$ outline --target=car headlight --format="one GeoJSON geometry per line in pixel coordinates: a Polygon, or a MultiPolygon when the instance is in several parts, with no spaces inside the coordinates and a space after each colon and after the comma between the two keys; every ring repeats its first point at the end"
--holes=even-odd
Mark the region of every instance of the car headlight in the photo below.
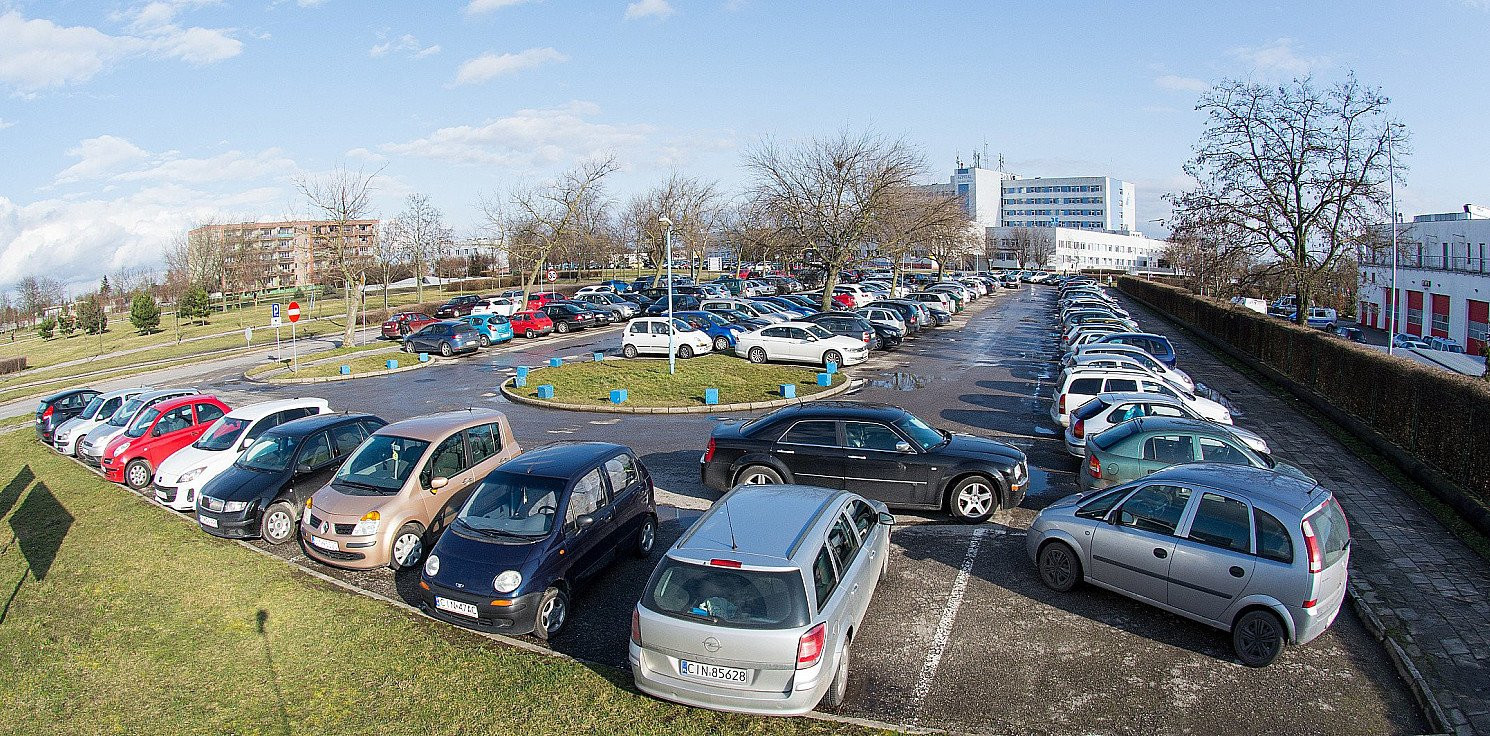
{"type": "Polygon", "coordinates": [[[493,581],[493,586],[496,591],[500,593],[510,593],[517,589],[521,584],[522,578],[521,574],[515,570],[508,570],[497,575],[493,581]]]}
{"type": "Polygon", "coordinates": [[[205,469],[205,467],[198,467],[181,474],[177,481],[178,484],[190,482],[200,476],[205,469]]]}
{"type": "Polygon", "coordinates": [[[438,574],[440,567],[440,558],[436,555],[432,554],[428,556],[424,565],[424,574],[429,577],[433,577],[438,574]]]}
{"type": "Polygon", "coordinates": [[[250,501],[226,501],[224,504],[223,511],[227,513],[241,512],[248,508],[250,501]]]}
{"type": "Polygon", "coordinates": [[[126,442],[121,445],[117,447],[113,454],[116,457],[123,454],[130,446],[132,442],[126,442]]]}
{"type": "Polygon", "coordinates": [[[354,527],[352,533],[353,536],[366,536],[376,534],[380,523],[380,514],[376,511],[371,511],[364,515],[354,527]]]}

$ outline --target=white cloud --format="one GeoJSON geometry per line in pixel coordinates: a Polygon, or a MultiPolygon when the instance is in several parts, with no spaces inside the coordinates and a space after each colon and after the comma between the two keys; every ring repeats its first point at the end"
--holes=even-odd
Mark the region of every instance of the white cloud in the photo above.
{"type": "Polygon", "coordinates": [[[499,55],[488,53],[464,62],[459,68],[454,86],[478,83],[500,76],[514,74],[520,71],[533,68],[547,63],[567,61],[567,56],[550,47],[532,48],[516,53],[506,53],[499,55]]]}
{"type": "Polygon", "coordinates": [[[1305,56],[1296,51],[1294,39],[1283,37],[1262,46],[1252,47],[1239,47],[1231,50],[1231,56],[1251,67],[1252,71],[1265,75],[1304,76],[1333,65],[1333,61],[1328,56],[1305,56]]]}
{"type": "Polygon", "coordinates": [[[372,47],[369,51],[369,55],[376,58],[384,56],[391,52],[406,52],[414,58],[422,58],[441,52],[441,47],[437,44],[425,47],[412,35],[406,34],[396,40],[390,40],[372,47]]]}
{"type": "Polygon", "coordinates": [[[624,16],[626,20],[634,20],[648,17],[665,18],[674,14],[677,10],[666,0],[638,0],[629,4],[626,8],[624,16]]]}
{"type": "Polygon", "coordinates": [[[464,11],[469,14],[475,14],[489,12],[512,6],[524,4],[532,0],[471,0],[464,11]]]}
{"type": "Polygon", "coordinates": [[[280,149],[270,148],[256,154],[246,154],[235,150],[204,158],[184,158],[175,152],[167,153],[147,167],[119,173],[111,178],[116,181],[167,182],[190,184],[218,182],[235,183],[275,177],[287,177],[295,171],[295,162],[284,156],[280,149]]]}
{"type": "Polygon", "coordinates": [[[1200,79],[1167,74],[1155,78],[1154,84],[1160,88],[1168,91],[1183,92],[1204,92],[1210,88],[1210,84],[1200,79]]]}
{"type": "Polygon", "coordinates": [[[600,109],[591,103],[574,102],[562,107],[547,109],[526,109],[476,126],[466,125],[441,128],[422,138],[403,143],[391,143],[378,147],[382,153],[432,159],[458,164],[498,166],[516,168],[544,167],[583,159],[624,148],[635,148],[644,144],[653,130],[651,126],[638,124],[622,125],[593,122],[600,109]]]}
{"type": "Polygon", "coordinates": [[[54,179],[54,183],[65,183],[98,178],[112,173],[125,164],[147,158],[150,154],[125,139],[110,135],[102,135],[97,137],[81,141],[78,146],[68,150],[67,155],[81,159],[59,173],[54,179]]]}
{"type": "Polygon", "coordinates": [[[15,125],[15,121],[7,120],[3,118],[0,118],[0,131],[15,125]]]}
{"type": "Polygon", "coordinates": [[[375,163],[386,161],[387,157],[383,155],[364,147],[357,147],[349,150],[344,154],[346,158],[366,161],[375,163]]]}

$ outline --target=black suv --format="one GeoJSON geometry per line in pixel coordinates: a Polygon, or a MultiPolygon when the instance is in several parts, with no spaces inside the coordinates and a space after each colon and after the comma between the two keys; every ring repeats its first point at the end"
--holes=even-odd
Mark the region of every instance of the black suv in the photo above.
{"type": "Polygon", "coordinates": [[[81,413],[100,392],[93,389],[84,388],[67,390],[41,398],[35,413],[35,430],[41,442],[51,445],[54,439],[55,431],[61,424],[81,413]]]}
{"type": "Polygon", "coordinates": [[[588,309],[567,302],[549,302],[539,309],[548,316],[553,323],[555,332],[562,334],[590,327],[599,326],[599,321],[593,312],[588,309]]]}
{"type": "Polygon", "coordinates": [[[449,319],[469,315],[475,306],[481,302],[482,298],[477,295],[464,295],[452,298],[435,310],[434,317],[449,319]]]}
{"type": "Polygon", "coordinates": [[[1000,508],[1012,508],[1024,500],[1029,478],[1025,454],[1000,441],[936,429],[899,407],[873,403],[824,401],[784,408],[748,423],[721,423],[715,427],[701,461],[701,481],[710,488],[723,491],[739,484],[792,483],[847,490],[898,508],[947,510],[958,520],[970,523],[982,522],[1000,508]]]}

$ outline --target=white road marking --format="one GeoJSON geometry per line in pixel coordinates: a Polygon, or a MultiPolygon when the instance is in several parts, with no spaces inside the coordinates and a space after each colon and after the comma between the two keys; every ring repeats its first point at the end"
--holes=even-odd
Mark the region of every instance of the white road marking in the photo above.
{"type": "Polygon", "coordinates": [[[979,552],[986,528],[980,527],[972,532],[968,548],[951,589],[946,607],[935,631],[912,695],[913,710],[910,725],[918,724],[925,698],[931,687],[950,638],[951,630],[964,597],[972,568],[979,552]]]}

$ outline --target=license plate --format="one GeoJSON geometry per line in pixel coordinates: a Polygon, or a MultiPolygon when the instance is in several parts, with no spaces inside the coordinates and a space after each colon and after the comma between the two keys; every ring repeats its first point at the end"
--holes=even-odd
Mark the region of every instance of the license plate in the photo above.
{"type": "Polygon", "coordinates": [[[478,614],[476,605],[437,596],[435,598],[435,605],[438,609],[454,613],[473,618],[477,618],[478,614]]]}
{"type": "Polygon", "coordinates": [[[217,528],[219,524],[217,519],[203,515],[199,515],[199,521],[202,525],[213,528],[217,528]]]}
{"type": "Polygon", "coordinates": [[[310,537],[310,541],[313,546],[326,550],[334,551],[338,551],[338,544],[333,541],[320,538],[313,535],[310,537]]]}
{"type": "Polygon", "coordinates": [[[745,684],[748,679],[748,670],[700,663],[683,660],[679,660],[679,673],[684,676],[738,684],[745,684]]]}

